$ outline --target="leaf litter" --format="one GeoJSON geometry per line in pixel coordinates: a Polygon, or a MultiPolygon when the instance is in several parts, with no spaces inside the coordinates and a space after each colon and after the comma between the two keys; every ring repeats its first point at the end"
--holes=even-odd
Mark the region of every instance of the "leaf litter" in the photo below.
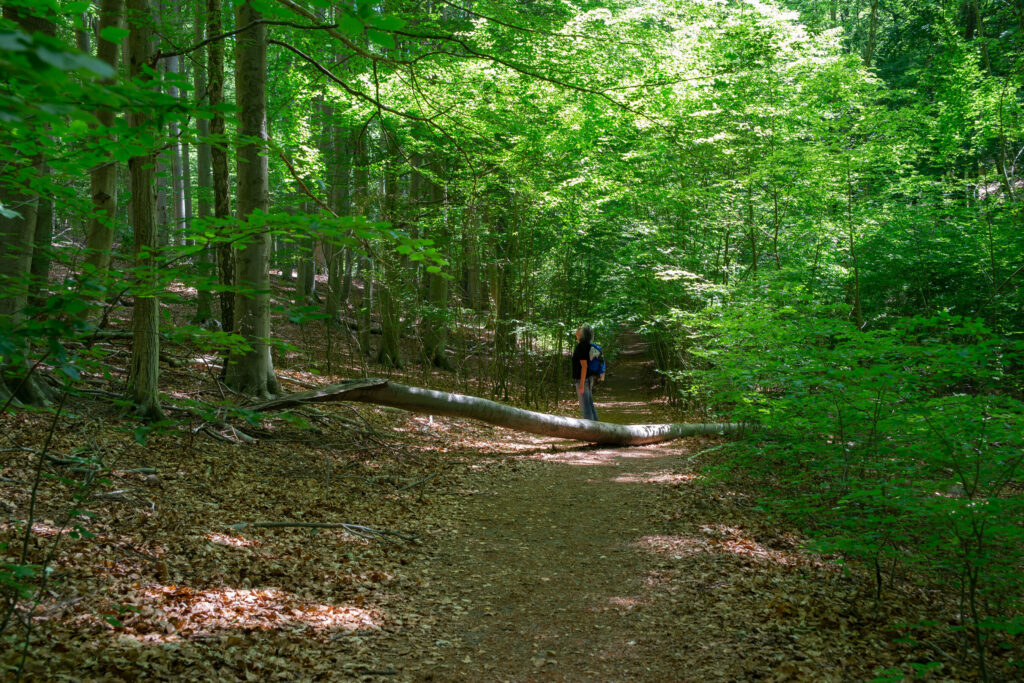
{"type": "MultiPolygon", "coordinates": [[[[364,406],[324,407],[303,427],[271,415],[249,429],[253,443],[233,444],[186,428],[152,432],[143,445],[108,404],[82,396],[57,430],[50,455],[92,454],[104,469],[96,476],[47,461],[27,550],[30,562],[48,562],[53,571],[34,599],[20,601],[16,621],[32,630],[27,650],[13,637],[5,641],[0,664],[30,680],[64,681],[463,680],[562,681],[647,680],[865,680],[886,667],[906,670],[935,658],[924,648],[903,642],[888,624],[920,622],[933,616],[928,589],[905,581],[885,602],[872,599],[870,578],[841,568],[836,559],[808,554],[799,535],[764,519],[755,506],[759,482],[734,481],[728,486],[702,476],[720,455],[713,440],[697,439],[637,448],[606,449],[512,432],[457,419],[438,419],[364,406]],[[352,528],[240,526],[257,521],[359,525],[352,528]]],[[[17,562],[30,496],[37,448],[48,427],[46,415],[19,414],[0,417],[9,447],[1,455],[4,561],[17,562]]],[[[618,421],[658,421],[668,407],[636,387],[643,359],[634,359],[597,397],[599,409],[618,421]]],[[[944,662],[923,675],[940,680],[972,679],[977,673],[954,662],[944,662]]],[[[201,380],[179,371],[180,392],[196,391],[201,380]]],[[[567,400],[559,411],[572,415],[575,407],[567,400]]]]}

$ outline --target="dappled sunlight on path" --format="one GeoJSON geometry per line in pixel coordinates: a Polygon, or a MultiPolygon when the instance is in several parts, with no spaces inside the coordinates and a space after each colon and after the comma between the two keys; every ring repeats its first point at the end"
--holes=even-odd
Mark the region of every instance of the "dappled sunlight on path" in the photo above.
{"type": "MultiPolygon", "coordinates": [[[[379,643],[393,651],[403,674],[414,680],[604,681],[735,680],[771,675],[780,662],[794,657],[779,652],[804,649],[801,638],[773,621],[806,611],[790,611],[784,595],[774,593],[796,570],[832,573],[815,558],[805,558],[795,541],[775,537],[733,518],[748,499],[734,491],[708,489],[694,458],[707,449],[708,440],[683,440],[642,447],[606,448],[493,429],[491,448],[475,456],[473,490],[487,493],[455,500],[445,513],[435,552],[424,568],[427,579],[415,610],[436,615],[437,622],[427,637],[438,650],[418,657],[401,638],[379,643]],[[757,593],[765,585],[775,600],[767,611],[757,593]],[[767,637],[774,629],[787,635],[767,637]]],[[[643,354],[620,354],[616,379],[609,382],[598,402],[599,415],[632,423],[657,421],[643,409],[664,410],[636,397],[645,393],[636,379],[645,372],[643,354]]],[[[808,672],[835,666],[843,658],[825,655],[822,648],[814,657],[804,654],[808,672]]]]}

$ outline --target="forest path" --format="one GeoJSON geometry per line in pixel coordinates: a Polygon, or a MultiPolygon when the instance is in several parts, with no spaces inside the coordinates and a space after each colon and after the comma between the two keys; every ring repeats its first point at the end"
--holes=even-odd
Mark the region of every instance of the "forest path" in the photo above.
{"type": "MultiPolygon", "coordinates": [[[[497,453],[472,453],[467,488],[437,508],[435,549],[422,567],[415,590],[392,595],[388,610],[408,615],[401,629],[389,630],[354,646],[356,652],[370,644],[374,661],[386,665],[389,679],[492,681],[740,680],[769,672],[786,661],[786,675],[801,676],[801,667],[791,663],[793,642],[785,634],[761,633],[757,625],[777,613],[755,591],[759,585],[771,589],[780,582],[771,572],[791,573],[796,566],[810,564],[787,550],[769,549],[727,521],[737,509],[737,500],[717,500],[694,484],[698,476],[692,455],[709,447],[707,441],[685,440],[643,447],[600,448],[494,429],[497,453]]],[[[644,389],[650,370],[640,340],[628,338],[597,395],[599,418],[617,422],[657,422],[664,417],[644,389]]],[[[831,675],[811,666],[815,680],[828,680],[831,675]]]]}

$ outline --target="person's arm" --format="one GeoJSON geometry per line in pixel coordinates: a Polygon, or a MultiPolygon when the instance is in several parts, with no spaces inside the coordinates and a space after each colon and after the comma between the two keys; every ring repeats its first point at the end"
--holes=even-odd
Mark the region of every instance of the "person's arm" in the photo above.
{"type": "Polygon", "coordinates": [[[580,360],[581,366],[581,373],[580,382],[578,388],[578,394],[584,393],[584,389],[588,366],[588,360],[580,360]]]}

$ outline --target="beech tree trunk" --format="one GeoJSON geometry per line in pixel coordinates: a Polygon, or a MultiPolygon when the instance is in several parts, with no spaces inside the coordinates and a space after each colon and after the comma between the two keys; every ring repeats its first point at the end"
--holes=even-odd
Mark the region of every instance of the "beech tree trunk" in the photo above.
{"type": "Polygon", "coordinates": [[[608,445],[631,446],[650,444],[696,435],[734,434],[740,431],[741,425],[733,423],[622,425],[554,415],[521,409],[476,397],[402,385],[384,379],[369,378],[352,380],[310,391],[292,394],[248,408],[259,411],[282,409],[315,402],[354,401],[387,406],[430,415],[468,418],[519,431],[608,445]]]}
{"type": "MultiPolygon", "coordinates": [[[[348,132],[332,123],[330,129],[330,155],[328,165],[330,196],[330,205],[339,216],[349,216],[349,199],[350,149],[348,132]]],[[[351,275],[349,271],[347,280],[343,280],[343,262],[351,263],[351,249],[347,247],[342,248],[332,240],[324,240],[323,246],[328,278],[325,311],[328,324],[336,324],[340,319],[340,309],[342,301],[347,301],[348,291],[343,288],[351,285],[351,275]]],[[[325,106],[325,111],[333,119],[333,111],[329,106],[325,106]]]]}
{"type": "MultiPolygon", "coordinates": [[[[263,230],[247,237],[245,245],[236,256],[235,282],[243,289],[236,293],[234,302],[235,332],[241,335],[249,346],[248,351],[232,353],[228,363],[226,379],[229,386],[240,392],[266,397],[280,394],[280,388],[274,372],[270,350],[269,277],[270,234],[263,230]]],[[[246,219],[255,211],[267,212],[269,202],[268,160],[266,154],[267,127],[266,110],[266,24],[258,24],[238,36],[236,46],[236,91],[239,110],[239,134],[247,141],[237,152],[237,190],[239,219],[246,219]]],[[[238,26],[247,26],[263,18],[249,2],[236,6],[236,22],[238,26]]]]}
{"type": "MultiPolygon", "coordinates": [[[[131,219],[134,233],[134,256],[137,276],[133,284],[133,346],[127,392],[127,397],[133,404],[136,415],[146,419],[159,419],[163,417],[158,395],[159,359],[159,304],[154,292],[150,291],[155,270],[154,252],[157,245],[157,228],[155,219],[154,170],[156,156],[152,152],[129,159],[132,199],[131,219]]],[[[128,0],[127,7],[132,26],[129,37],[130,73],[132,78],[147,78],[143,68],[151,62],[152,50],[149,0],[128,0]]],[[[130,123],[135,129],[148,127],[151,115],[141,108],[130,115],[130,123]]]]}
{"type": "MultiPolygon", "coordinates": [[[[50,200],[38,193],[46,168],[44,157],[45,140],[30,140],[15,132],[15,136],[5,136],[6,140],[15,139],[35,152],[0,172],[0,204],[14,215],[0,214],[0,335],[12,348],[4,352],[0,369],[0,407],[14,395],[23,403],[40,406],[48,402],[50,393],[45,384],[29,372],[27,359],[29,337],[21,327],[30,292],[36,288],[31,281],[31,270],[40,205],[50,200]]],[[[17,22],[20,28],[28,34],[37,32],[51,37],[55,35],[55,26],[51,21],[28,13],[25,8],[3,7],[3,17],[17,22]]]]}
{"type": "MultiPolygon", "coordinates": [[[[90,195],[93,211],[89,221],[86,254],[86,271],[93,279],[99,289],[98,298],[104,297],[108,285],[110,260],[114,237],[114,225],[117,202],[117,164],[111,159],[90,174],[90,195]]],[[[120,27],[124,0],[103,0],[100,10],[99,30],[120,27]]],[[[120,44],[100,38],[97,42],[97,57],[117,71],[120,44]]],[[[115,115],[113,108],[106,108],[95,112],[99,125],[108,131],[114,127],[115,115]]],[[[89,315],[98,319],[99,308],[90,310],[89,315]]]]}
{"type": "Polygon", "coordinates": [[[478,237],[479,229],[479,213],[473,205],[466,207],[463,219],[462,248],[463,272],[463,302],[472,310],[476,311],[484,308],[483,302],[487,299],[482,293],[480,270],[479,241],[478,237]]]}
{"type": "MultiPolygon", "coordinates": [[[[41,306],[49,296],[49,279],[52,250],[55,201],[52,194],[48,192],[39,198],[31,265],[31,281],[33,285],[33,292],[30,297],[30,306],[41,306]]],[[[50,168],[44,164],[41,173],[44,177],[49,176],[50,168]]],[[[47,177],[46,184],[51,183],[47,177]]]]}
{"type": "MultiPolygon", "coordinates": [[[[228,157],[226,149],[225,122],[222,111],[216,108],[224,102],[224,49],[222,41],[214,41],[207,46],[208,54],[209,87],[208,92],[209,103],[215,112],[210,122],[210,136],[215,139],[210,149],[211,159],[215,218],[226,219],[231,217],[229,186],[228,157]]],[[[230,241],[224,240],[217,249],[218,273],[220,284],[226,287],[234,285],[234,248],[230,241]]],[[[234,330],[234,292],[221,290],[219,297],[222,330],[229,331],[234,330]]],[[[221,15],[222,9],[222,0],[207,0],[207,36],[217,36],[223,32],[221,15]]],[[[226,372],[227,364],[226,359],[223,367],[226,372]]]]}
{"type": "MultiPolygon", "coordinates": [[[[423,342],[426,361],[436,367],[448,370],[452,369],[446,352],[447,338],[449,289],[448,280],[442,273],[434,273],[428,272],[426,276],[427,284],[427,311],[423,323],[423,342]]],[[[441,213],[433,239],[443,249],[450,239],[447,211],[447,193],[440,183],[443,172],[442,162],[436,161],[432,165],[433,178],[428,180],[429,184],[428,201],[431,206],[439,207],[441,213]]]]}
{"type": "Polygon", "coordinates": [[[869,33],[867,44],[864,53],[864,63],[867,68],[871,68],[874,57],[874,53],[876,48],[876,38],[878,10],[879,0],[872,0],[870,8],[869,33]]]}
{"type": "MultiPolygon", "coordinates": [[[[200,221],[208,219],[211,214],[212,173],[211,168],[211,147],[207,139],[210,133],[210,121],[200,117],[196,121],[199,138],[197,149],[198,190],[196,194],[198,212],[197,216],[200,221]]],[[[198,289],[196,320],[203,324],[212,318],[212,293],[209,287],[209,282],[213,274],[213,255],[210,245],[205,245],[199,255],[200,283],[198,289]]],[[[200,50],[193,73],[197,105],[205,104],[208,98],[207,87],[207,69],[200,50]]],[[[195,45],[203,41],[206,25],[206,9],[204,0],[197,0],[195,10],[194,39],[195,45]]]]}
{"type": "MultiPolygon", "coordinates": [[[[185,245],[185,239],[186,205],[184,176],[185,166],[180,136],[181,130],[178,122],[172,118],[167,122],[170,135],[170,165],[171,169],[170,186],[170,219],[172,224],[169,230],[169,244],[174,245],[185,245]]],[[[174,84],[182,71],[181,57],[174,56],[166,59],[166,69],[172,84],[168,87],[168,95],[174,99],[179,99],[179,88],[174,84]]],[[[172,2],[168,9],[173,15],[179,12],[178,2],[172,2]]]]}
{"type": "MultiPolygon", "coordinates": [[[[399,268],[393,255],[387,254],[382,257],[382,276],[378,298],[382,332],[380,346],[377,353],[376,362],[386,367],[401,368],[403,364],[399,342],[400,333],[398,304],[396,295],[400,290],[399,268]]],[[[381,125],[381,147],[385,149],[387,155],[384,169],[383,184],[384,219],[394,225],[397,218],[398,192],[398,169],[399,162],[397,145],[382,120],[381,125]]]]}

